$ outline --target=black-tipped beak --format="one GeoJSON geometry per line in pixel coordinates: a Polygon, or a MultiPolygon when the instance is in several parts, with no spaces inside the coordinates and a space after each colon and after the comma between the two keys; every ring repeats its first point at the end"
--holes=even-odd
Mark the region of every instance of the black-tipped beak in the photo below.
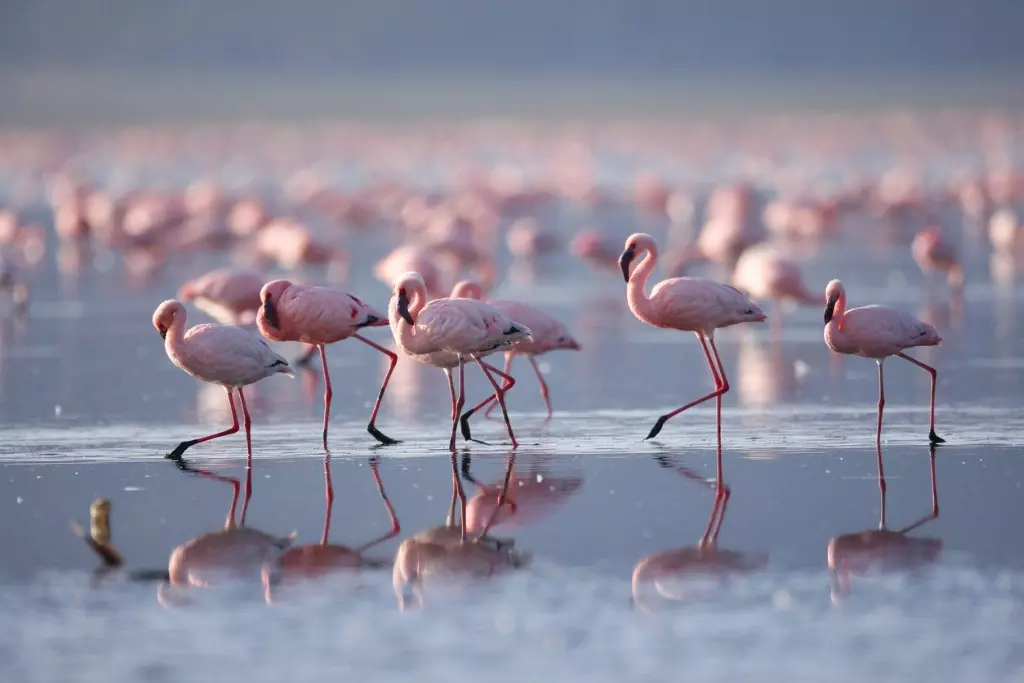
{"type": "Polygon", "coordinates": [[[169,330],[165,327],[161,327],[159,328],[158,329],[159,333],[162,339],[166,339],[167,334],[169,330]]]}
{"type": "Polygon", "coordinates": [[[824,313],[824,323],[827,324],[831,321],[834,313],[834,309],[837,302],[838,296],[833,296],[828,299],[824,313]]]}
{"type": "Polygon", "coordinates": [[[381,320],[376,316],[372,315],[368,315],[365,321],[358,326],[361,327],[368,327],[376,325],[381,320]]]}
{"type": "Polygon", "coordinates": [[[409,304],[406,292],[404,290],[399,292],[398,297],[398,311],[400,316],[410,325],[416,325],[409,311],[409,304]]]}
{"type": "Polygon", "coordinates": [[[280,328],[279,320],[277,316],[276,311],[269,296],[268,296],[263,303],[263,315],[268,324],[279,330],[280,328]]]}
{"type": "Polygon", "coordinates": [[[628,283],[630,278],[630,266],[635,256],[635,250],[632,248],[627,248],[621,255],[619,259],[619,265],[625,281],[628,283]]]}

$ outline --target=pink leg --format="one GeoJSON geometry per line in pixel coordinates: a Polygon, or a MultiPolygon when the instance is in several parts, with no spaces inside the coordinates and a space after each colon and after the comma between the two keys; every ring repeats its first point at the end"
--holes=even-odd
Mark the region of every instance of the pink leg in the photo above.
{"type": "Polygon", "coordinates": [[[886,515],[887,485],[884,473],[884,468],[883,459],[880,441],[876,443],[878,483],[880,494],[880,513],[879,530],[886,529],[886,515]]]}
{"type": "MultiPolygon", "coordinates": [[[[454,512],[455,497],[459,499],[461,507],[461,522],[460,526],[461,536],[461,540],[465,543],[467,530],[467,511],[466,496],[461,484],[461,480],[458,473],[458,466],[456,454],[454,452],[451,457],[453,484],[453,494],[451,512],[454,512]]],[[[449,520],[454,516],[450,513],[449,520]]],[[[453,443],[454,441],[454,429],[453,431],[453,443]]]]}
{"type": "MultiPolygon", "coordinates": [[[[235,527],[235,520],[237,505],[241,487],[238,479],[221,475],[205,470],[194,468],[183,459],[179,457],[174,459],[178,468],[183,471],[193,474],[200,477],[208,478],[227,483],[232,486],[232,497],[227,517],[225,523],[225,528],[228,529],[235,527]]],[[[247,480],[247,487],[252,484],[247,480]]]]}
{"type": "Polygon", "coordinates": [[[328,428],[331,402],[333,396],[333,392],[329,374],[324,345],[316,345],[321,357],[325,382],[324,405],[323,430],[322,434],[323,446],[327,447],[328,428]]]}
{"type": "Polygon", "coordinates": [[[391,526],[390,531],[356,548],[356,553],[361,553],[370,548],[396,536],[401,530],[400,524],[392,505],[385,491],[378,469],[378,458],[375,457],[370,460],[371,471],[374,477],[380,497],[384,503],[390,519],[391,526]]]}
{"type": "Polygon", "coordinates": [[[945,440],[935,434],[935,420],[934,416],[935,404],[935,397],[937,378],[937,373],[934,368],[903,353],[897,355],[920,367],[928,372],[931,377],[930,406],[930,428],[929,437],[930,443],[935,444],[945,443],[945,440]]]}
{"type": "Polygon", "coordinates": [[[541,394],[545,402],[547,413],[546,421],[550,421],[553,415],[548,386],[542,374],[534,356],[530,354],[529,359],[540,385],[541,394]]]}
{"type": "Polygon", "coordinates": [[[381,346],[357,334],[353,336],[389,357],[390,363],[371,414],[370,420],[367,427],[367,431],[382,445],[393,445],[400,442],[385,435],[376,428],[375,423],[383,397],[394,370],[398,361],[397,355],[381,346]]]}
{"type": "Polygon", "coordinates": [[[459,393],[458,400],[455,407],[450,441],[449,450],[454,453],[456,449],[455,441],[460,415],[465,403],[464,384],[465,365],[463,360],[460,356],[459,367],[459,393]]]}
{"type": "MultiPolygon", "coordinates": [[[[646,438],[649,439],[654,438],[659,433],[666,422],[673,417],[683,412],[688,409],[713,398],[720,398],[720,396],[729,390],[728,380],[723,375],[720,379],[706,341],[703,335],[698,333],[709,367],[711,370],[716,383],[716,390],[707,395],[691,402],[669,413],[658,418],[655,424],[646,438]],[[721,378],[721,384],[718,383],[721,378]]],[[[712,339],[711,343],[713,348],[714,343],[712,339]]]]}
{"type": "Polygon", "coordinates": [[[883,412],[885,403],[884,390],[883,365],[884,359],[880,359],[876,361],[878,369],[879,389],[879,397],[877,405],[877,420],[876,443],[880,447],[883,418],[883,412]]]}
{"type": "MultiPolygon", "coordinates": [[[[472,438],[469,423],[469,418],[481,408],[500,396],[502,403],[504,395],[516,384],[516,380],[510,375],[485,362],[479,361],[492,386],[495,385],[493,378],[488,372],[492,372],[502,377],[505,381],[504,386],[472,408],[461,417],[462,433],[465,440],[476,441],[479,443],[484,443],[472,438]]],[[[499,406],[504,404],[499,402],[499,406]]],[[[506,422],[508,421],[506,413],[506,422]]]]}
{"type": "Polygon", "coordinates": [[[244,396],[243,388],[238,388],[238,394],[242,408],[246,439],[247,450],[245,495],[241,514],[240,525],[244,525],[248,506],[251,496],[252,471],[251,426],[251,418],[248,411],[244,396]]]}
{"type": "MultiPolygon", "coordinates": [[[[717,350],[713,337],[710,340],[711,349],[718,367],[718,373],[716,376],[717,383],[716,388],[724,388],[722,392],[727,391],[729,387],[725,372],[724,366],[717,350]]],[[[718,472],[719,480],[721,480],[721,451],[722,437],[721,433],[722,413],[722,398],[720,393],[716,398],[716,429],[718,448],[718,472]]]]}
{"type": "Polygon", "coordinates": [[[330,452],[325,455],[324,462],[325,494],[326,505],[325,506],[325,516],[321,541],[321,546],[326,546],[328,543],[333,504],[334,496],[330,466],[330,452]]]}
{"type": "Polygon", "coordinates": [[[456,417],[455,408],[457,400],[456,392],[454,384],[454,380],[450,368],[445,368],[443,369],[447,379],[450,392],[451,407],[450,416],[453,421],[456,417]]]}
{"type": "Polygon", "coordinates": [[[237,414],[233,399],[233,389],[227,388],[227,393],[232,415],[232,426],[224,431],[196,439],[182,442],[169,453],[167,457],[171,459],[180,459],[186,450],[195,445],[211,440],[239,432],[239,423],[237,414]]]}
{"type": "MultiPolygon", "coordinates": [[[[473,358],[481,368],[494,390],[494,394],[500,406],[511,442],[513,448],[517,448],[518,444],[515,437],[505,403],[504,394],[507,389],[502,389],[496,382],[488,369],[488,367],[478,356],[474,355],[473,358]]],[[[511,383],[514,384],[514,379],[511,383]]],[[[463,424],[468,424],[464,421],[463,424]]]]}
{"type": "Polygon", "coordinates": [[[477,535],[477,539],[486,536],[496,520],[502,508],[506,505],[508,492],[515,464],[515,454],[511,453],[509,458],[503,484],[494,508],[481,532],[477,535]]]}
{"type": "MultiPolygon", "coordinates": [[[[505,376],[509,376],[512,363],[515,354],[511,351],[507,351],[504,355],[504,371],[505,376]]],[[[490,396],[480,405],[489,404],[484,414],[484,418],[489,418],[494,409],[497,407],[497,402],[492,402],[490,396]]]]}

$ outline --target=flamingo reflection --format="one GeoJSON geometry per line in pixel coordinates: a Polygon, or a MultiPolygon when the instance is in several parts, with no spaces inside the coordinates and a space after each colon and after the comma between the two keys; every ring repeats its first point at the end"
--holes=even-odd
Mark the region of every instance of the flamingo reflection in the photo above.
{"type": "Polygon", "coordinates": [[[364,557],[365,552],[398,535],[400,531],[400,525],[392,505],[386,493],[378,470],[379,456],[371,457],[369,464],[378,492],[390,519],[390,530],[383,534],[361,545],[354,547],[329,543],[329,537],[334,497],[330,466],[330,453],[324,458],[325,498],[326,502],[323,532],[319,543],[297,546],[285,552],[280,561],[283,582],[317,578],[341,571],[357,571],[363,569],[380,569],[391,566],[390,560],[381,560],[364,557]]]}
{"type": "Polygon", "coordinates": [[[514,550],[514,539],[499,539],[487,535],[506,501],[515,461],[514,454],[509,456],[504,482],[492,509],[483,509],[482,505],[471,519],[468,514],[470,509],[460,480],[457,459],[453,453],[451,460],[453,489],[448,516],[444,525],[423,531],[405,540],[399,548],[393,567],[393,587],[400,609],[422,606],[424,599],[424,590],[429,584],[432,592],[439,591],[451,597],[467,591],[479,582],[528,565],[531,555],[514,550]],[[461,521],[455,521],[456,507],[461,502],[461,521]]]}
{"type": "Polygon", "coordinates": [[[245,496],[238,522],[235,521],[241,487],[239,479],[192,467],[182,458],[171,458],[182,471],[229,484],[232,488],[232,498],[223,530],[207,532],[177,547],[171,552],[168,569],[168,581],[158,587],[157,598],[164,606],[176,606],[187,602],[186,596],[174,588],[191,587],[214,587],[228,582],[260,577],[266,591],[280,578],[282,557],[294,541],[295,533],[285,537],[277,537],[244,526],[248,504],[251,497],[251,468],[246,470],[245,496]]]}
{"type": "Polygon", "coordinates": [[[877,445],[878,480],[881,497],[879,523],[877,528],[838,536],[831,539],[828,546],[828,564],[831,581],[831,594],[833,602],[839,602],[850,595],[852,588],[852,579],[893,572],[910,571],[930,565],[937,561],[944,545],[941,538],[911,537],[908,533],[937,518],[939,513],[936,480],[935,445],[930,446],[931,508],[929,513],[912,523],[898,530],[888,530],[886,516],[886,496],[887,488],[883,467],[881,446],[877,445]]]}
{"type": "Polygon", "coordinates": [[[703,534],[696,545],[656,553],[643,558],[635,566],[632,577],[632,594],[634,605],[649,612],[668,601],[685,602],[705,597],[725,589],[731,577],[756,571],[767,564],[767,556],[720,549],[718,539],[731,494],[730,489],[715,481],[706,479],[685,467],[676,464],[666,456],[656,456],[660,465],[716,491],[708,522],[703,534]]]}

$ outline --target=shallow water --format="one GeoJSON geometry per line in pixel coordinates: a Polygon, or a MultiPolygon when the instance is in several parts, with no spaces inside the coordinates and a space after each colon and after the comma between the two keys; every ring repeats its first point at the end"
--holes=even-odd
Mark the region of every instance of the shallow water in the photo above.
{"type": "MultiPolygon", "coordinates": [[[[386,364],[372,349],[352,342],[328,349],[335,387],[329,461],[334,493],[330,542],[358,546],[386,533],[391,526],[369,466],[374,461],[402,530],[364,553],[385,567],[289,585],[267,606],[261,581],[188,592],[181,610],[160,606],[155,583],[129,581],[125,574],[92,575],[97,558],[68,528],[70,518],[86,522],[92,499],[111,499],[114,541],[130,569],[166,569],[171,548],[224,525],[233,487],[194,470],[237,479],[250,493],[244,524],[279,537],[297,531],[296,544],[318,544],[324,527],[324,452],[319,443],[322,383],[318,372],[271,378],[248,391],[254,418],[254,461],[248,488],[241,435],[190,449],[187,469],[162,458],[178,441],[222,428],[231,419],[222,390],[201,386],[169,364],[148,319],[156,304],[213,261],[174,265],[145,286],[128,285],[118,269],[59,276],[52,262],[34,275],[31,319],[0,327],[0,542],[1,670],[5,680],[179,679],[190,677],[334,680],[340,675],[377,680],[444,679],[465,676],[623,680],[690,676],[713,680],[755,675],[772,680],[1015,680],[1024,669],[1024,540],[1016,530],[1022,511],[1024,419],[1019,410],[1024,359],[1018,287],[990,282],[987,254],[965,238],[969,283],[962,311],[943,302],[944,287],[928,288],[903,247],[829,246],[806,265],[805,279],[816,290],[834,275],[844,278],[853,305],[872,302],[903,306],[939,326],[943,346],[913,353],[939,369],[937,431],[949,441],[933,455],[937,509],[933,511],[931,455],[927,443],[928,375],[898,358],[887,363],[884,441],[885,525],[894,531],[922,522],[901,539],[870,556],[890,569],[848,579],[827,569],[831,538],[879,529],[882,501],[874,442],[876,375],[870,360],[831,357],[821,341],[821,309],[786,312],[777,332],[767,325],[726,330],[717,336],[733,389],[724,399],[723,452],[727,505],[716,510],[714,409],[701,407],[672,420],[655,442],[642,441],[657,415],[712,389],[709,373],[693,336],[643,327],[625,308],[621,281],[571,265],[511,277],[496,294],[538,303],[568,323],[584,348],[543,358],[557,414],[549,424],[527,363],[519,359],[510,403],[519,441],[513,475],[553,493],[492,530],[532,557],[529,566],[454,592],[426,590],[424,610],[398,611],[390,567],[401,540],[445,522],[452,493],[447,391],[441,372],[401,361],[377,426],[404,443],[379,449],[363,429],[386,364]],[[739,552],[748,572],[715,571],[686,587],[688,600],[665,601],[652,586],[632,591],[633,568],[653,553],[695,547],[720,510],[719,553],[739,552]]],[[[477,419],[474,434],[493,445],[466,444],[454,463],[484,485],[500,485],[511,454],[500,421],[477,419]]],[[[387,289],[357,267],[347,287],[382,309],[387,289]]],[[[359,236],[348,247],[370,259],[387,251],[386,241],[359,236]]],[[[485,383],[470,371],[470,395],[484,396],[485,383]]]]}

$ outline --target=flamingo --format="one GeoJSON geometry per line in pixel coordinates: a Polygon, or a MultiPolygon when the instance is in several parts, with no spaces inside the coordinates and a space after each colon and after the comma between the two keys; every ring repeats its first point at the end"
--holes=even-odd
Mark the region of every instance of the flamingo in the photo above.
{"type": "MultiPolygon", "coordinates": [[[[716,398],[718,439],[721,440],[721,398],[730,388],[714,339],[714,330],[748,322],[764,322],[766,315],[740,291],[730,286],[701,278],[681,277],[664,280],[655,286],[649,298],[646,293],[646,285],[657,265],[658,251],[654,240],[649,234],[635,233],[628,238],[619,260],[622,273],[627,283],[627,301],[631,311],[641,321],[654,326],[695,333],[702,346],[715,383],[715,391],[658,418],[646,439],[653,439],[668,420],[680,413],[712,398],[716,398]],[[630,274],[630,266],[641,253],[646,255],[630,274]]],[[[721,458],[719,454],[719,478],[721,478],[721,458]]]]}
{"type": "Polygon", "coordinates": [[[799,267],[776,247],[766,244],[760,244],[746,249],[738,259],[732,277],[732,284],[756,299],[775,301],[790,300],[800,304],[817,305],[821,302],[804,287],[799,267]]]}
{"type": "Polygon", "coordinates": [[[201,311],[223,324],[239,325],[246,322],[249,314],[254,316],[261,304],[260,294],[264,281],[262,277],[251,271],[224,268],[212,271],[186,282],[179,288],[178,297],[181,301],[192,302],[201,311]]]}
{"type": "Polygon", "coordinates": [[[955,291],[959,291],[963,288],[964,274],[955,249],[945,238],[939,228],[935,226],[929,226],[920,231],[914,238],[912,242],[912,254],[916,262],[923,272],[943,272],[947,277],[950,288],[955,291]]]}
{"type": "Polygon", "coordinates": [[[880,444],[883,410],[885,404],[883,370],[883,363],[886,358],[896,355],[927,371],[931,377],[929,442],[935,445],[946,441],[935,434],[934,412],[937,372],[934,368],[903,353],[908,348],[939,345],[942,340],[935,328],[904,311],[881,305],[872,305],[846,310],[846,292],[840,280],[836,279],[828,283],[825,291],[826,305],[824,316],[824,337],[826,345],[834,352],[855,355],[875,359],[878,367],[879,387],[878,416],[876,442],[880,444]]]}
{"type": "MultiPolygon", "coordinates": [[[[549,390],[536,361],[537,356],[559,349],[580,350],[580,345],[573,337],[565,325],[543,312],[518,301],[508,300],[491,300],[487,303],[509,318],[526,326],[531,330],[532,340],[515,342],[505,353],[504,374],[509,374],[513,358],[517,355],[523,355],[528,358],[538,379],[547,410],[547,419],[551,420],[552,412],[549,390]]],[[[457,283],[451,296],[475,299],[482,299],[483,289],[479,284],[468,280],[457,283]]],[[[462,432],[467,440],[471,439],[468,420],[478,410],[490,403],[487,414],[494,408],[493,397],[489,397],[465,413],[461,418],[462,432]]]]}
{"type": "Polygon", "coordinates": [[[326,449],[331,402],[333,392],[325,354],[325,345],[353,337],[381,352],[390,359],[390,364],[372,411],[366,430],[380,443],[386,445],[400,443],[377,430],[375,423],[384,393],[397,362],[396,354],[364,337],[359,332],[362,328],[387,326],[389,322],[383,315],[354,296],[333,288],[295,284],[286,280],[275,280],[264,285],[260,294],[262,304],[257,315],[257,328],[267,338],[276,341],[299,341],[316,346],[320,353],[325,381],[323,431],[323,444],[326,449]]]}
{"type": "MultiPolygon", "coordinates": [[[[453,404],[453,420],[449,449],[454,451],[457,425],[465,401],[464,388],[464,370],[467,357],[479,365],[493,388],[502,411],[513,447],[518,447],[505,404],[504,389],[500,388],[482,358],[489,353],[509,348],[516,340],[531,339],[531,331],[526,327],[509,319],[491,306],[481,301],[462,298],[440,298],[427,302],[426,286],[419,274],[410,271],[396,279],[389,307],[389,318],[397,345],[407,356],[422,357],[443,352],[455,355],[458,359],[460,388],[457,402],[451,380],[453,404]]],[[[432,362],[427,357],[422,362],[432,362]]],[[[450,376],[450,368],[444,368],[450,376]]]]}
{"type": "Polygon", "coordinates": [[[253,333],[238,327],[215,324],[200,324],[186,331],[187,313],[181,302],[172,299],[162,302],[157,308],[151,320],[165,342],[165,350],[172,363],[197,379],[224,387],[227,393],[232,415],[232,426],[226,430],[196,439],[181,442],[168,456],[178,458],[189,448],[200,443],[239,432],[239,425],[233,394],[237,391],[243,414],[246,439],[247,457],[251,462],[251,420],[246,403],[243,388],[260,380],[278,373],[294,376],[286,360],[271,350],[263,340],[253,333]]]}

